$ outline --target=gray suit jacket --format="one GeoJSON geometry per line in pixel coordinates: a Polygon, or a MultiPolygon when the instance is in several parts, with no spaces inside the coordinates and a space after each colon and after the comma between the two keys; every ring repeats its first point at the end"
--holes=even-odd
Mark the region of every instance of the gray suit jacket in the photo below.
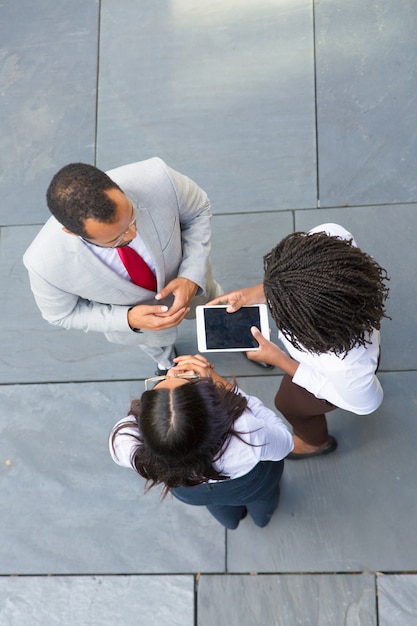
{"type": "MultiPolygon", "coordinates": [[[[159,304],[154,299],[154,293],[142,288],[119,276],[102,262],[79,238],[63,231],[61,224],[51,217],[24,254],[23,261],[29,272],[31,288],[42,315],[49,323],[67,328],[104,332],[109,341],[160,346],[168,345],[175,340],[176,330],[133,332],[127,322],[127,311],[133,304],[159,304]]],[[[137,228],[154,260],[159,290],[175,277],[180,276],[190,279],[199,285],[198,295],[206,295],[205,300],[214,293],[209,262],[210,240],[210,204],[206,194],[193,181],[169,168],[159,157],[127,165],[107,172],[140,211],[137,220],[137,228]]]]}

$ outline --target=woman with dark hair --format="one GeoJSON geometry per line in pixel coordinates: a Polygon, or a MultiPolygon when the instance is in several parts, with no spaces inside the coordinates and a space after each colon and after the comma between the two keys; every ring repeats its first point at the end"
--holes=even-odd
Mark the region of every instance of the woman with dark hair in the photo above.
{"type": "Polygon", "coordinates": [[[159,376],[145,380],[145,391],[141,398],[132,402],[129,414],[115,425],[110,436],[110,450],[113,460],[120,465],[132,468],[147,481],[147,489],[159,484],[164,485],[163,498],[169,491],[178,499],[191,505],[205,505],[212,515],[226,528],[235,529],[248,511],[257,526],[266,527],[279,502],[279,484],[284,464],[283,460],[291,451],[293,446],[291,434],[283,422],[257,398],[247,394],[221,377],[203,356],[189,356],[176,357],[176,366],[169,370],[166,376],[159,376]]]}
{"type": "Polygon", "coordinates": [[[386,270],[356,245],[351,233],[338,224],[329,223],[320,225],[308,232],[296,232],[285,237],[264,259],[264,278],[262,283],[228,293],[213,300],[209,304],[228,303],[227,311],[232,313],[245,305],[266,302],[279,331],[278,336],[286,351],[263,337],[257,328],[253,328],[252,333],[261,348],[246,354],[250,360],[268,363],[283,370],[284,375],[275,399],[275,406],[293,427],[294,449],[288,458],[297,460],[329,454],[337,448],[337,441],[328,431],[326,413],[339,408],[361,415],[372,413],[381,405],[383,392],[376,374],[379,362],[381,321],[386,315],[385,304],[389,291],[385,281],[389,280],[386,270]]]}

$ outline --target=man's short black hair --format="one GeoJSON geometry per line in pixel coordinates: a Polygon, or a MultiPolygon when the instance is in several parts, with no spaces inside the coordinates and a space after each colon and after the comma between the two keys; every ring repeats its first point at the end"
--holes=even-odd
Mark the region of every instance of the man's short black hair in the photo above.
{"type": "Polygon", "coordinates": [[[86,219],[91,218],[106,223],[112,223],[115,219],[116,206],[114,202],[109,198],[105,192],[110,189],[121,189],[106,173],[91,165],[82,163],[73,163],[65,166],[55,174],[48,188],[46,196],[48,206],[53,216],[67,229],[80,236],[87,237],[84,225],[86,219]]]}

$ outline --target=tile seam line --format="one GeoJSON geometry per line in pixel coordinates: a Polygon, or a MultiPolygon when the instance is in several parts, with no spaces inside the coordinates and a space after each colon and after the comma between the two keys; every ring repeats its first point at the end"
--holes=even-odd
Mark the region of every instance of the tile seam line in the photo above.
{"type": "Polygon", "coordinates": [[[293,212],[299,212],[318,211],[323,213],[327,210],[341,210],[348,211],[351,209],[355,209],[359,208],[363,209],[392,207],[392,208],[404,206],[412,206],[417,204],[417,200],[402,202],[389,203],[391,202],[384,203],[352,204],[348,206],[338,205],[334,205],[315,207],[298,207],[294,208],[292,207],[281,209],[273,209],[257,211],[232,211],[224,212],[212,211],[212,217],[223,216],[233,216],[238,215],[242,216],[251,215],[274,214],[281,214],[293,212]]]}
{"type": "MultiPolygon", "coordinates": [[[[389,207],[410,206],[417,205],[417,200],[413,200],[411,201],[403,201],[382,203],[356,204],[347,206],[335,205],[316,207],[303,207],[279,209],[274,209],[258,211],[215,212],[212,212],[212,217],[225,216],[234,216],[238,215],[243,216],[249,215],[276,214],[281,214],[295,212],[319,211],[323,212],[326,210],[346,210],[359,208],[368,209],[366,208],[389,207]]],[[[27,227],[41,227],[45,224],[45,220],[41,222],[1,224],[0,228],[27,227]]]]}
{"type": "Polygon", "coordinates": [[[97,152],[98,130],[99,99],[99,86],[100,64],[100,56],[101,34],[101,18],[102,0],[99,0],[98,4],[97,21],[97,39],[96,62],[96,79],[95,83],[96,87],[95,100],[95,113],[94,136],[94,145],[93,164],[96,165],[97,161],[97,152]]]}
{"type": "Polygon", "coordinates": [[[345,571],[341,570],[333,571],[244,571],[229,572],[221,571],[208,572],[202,571],[156,572],[118,572],[114,573],[102,572],[72,573],[6,573],[0,574],[0,579],[9,578],[55,578],[59,577],[63,578],[88,577],[135,577],[139,578],[148,577],[162,577],[185,576],[189,577],[204,576],[210,577],[215,576],[249,576],[253,577],[260,576],[327,576],[331,575],[340,576],[351,576],[368,575],[380,577],[399,575],[408,575],[413,576],[417,575],[417,570],[379,570],[365,570],[345,571]]]}
{"type": "MultiPolygon", "coordinates": [[[[137,378],[97,379],[69,380],[29,381],[0,382],[0,388],[2,387],[32,385],[83,384],[93,384],[127,382],[143,382],[146,377],[137,378]]],[[[405,368],[403,369],[382,369],[378,370],[378,373],[383,374],[391,374],[412,373],[417,371],[417,368],[405,368]]],[[[243,373],[236,375],[240,378],[262,379],[271,377],[284,375],[282,373],[274,374],[259,374],[243,373]]]]}
{"type": "Polygon", "coordinates": [[[318,101],[317,78],[317,65],[316,42],[316,11],[315,0],[312,0],[312,15],[313,61],[314,96],[315,135],[316,167],[316,208],[320,208],[320,187],[319,164],[319,159],[318,116],[318,101]]]}
{"type": "MultiPolygon", "coordinates": [[[[70,385],[81,384],[97,384],[120,383],[137,383],[144,382],[147,376],[143,377],[112,379],[66,380],[33,381],[13,382],[1,382],[0,387],[38,385],[62,385],[66,384],[70,385]]],[[[237,377],[242,378],[260,379],[274,377],[276,374],[258,374],[254,375],[246,373],[237,375],[237,377]]],[[[280,373],[278,376],[284,375],[280,373]]]]}

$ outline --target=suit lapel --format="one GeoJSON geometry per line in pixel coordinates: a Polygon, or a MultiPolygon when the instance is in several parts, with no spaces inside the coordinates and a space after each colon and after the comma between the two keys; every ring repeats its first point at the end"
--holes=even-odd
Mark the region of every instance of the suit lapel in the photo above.
{"type": "Polygon", "coordinates": [[[110,268],[85,245],[79,238],[64,233],[66,253],[64,257],[67,271],[59,271],[60,278],[64,278],[63,288],[68,288],[81,297],[91,300],[116,304],[124,304],[133,303],[149,299],[153,301],[153,297],[149,298],[150,292],[120,276],[110,268]]]}
{"type": "Polygon", "coordinates": [[[158,290],[162,289],[165,285],[166,276],[164,258],[159,239],[154,223],[150,216],[148,209],[139,206],[139,211],[136,223],[137,229],[145,244],[153,260],[155,267],[158,290]]]}

